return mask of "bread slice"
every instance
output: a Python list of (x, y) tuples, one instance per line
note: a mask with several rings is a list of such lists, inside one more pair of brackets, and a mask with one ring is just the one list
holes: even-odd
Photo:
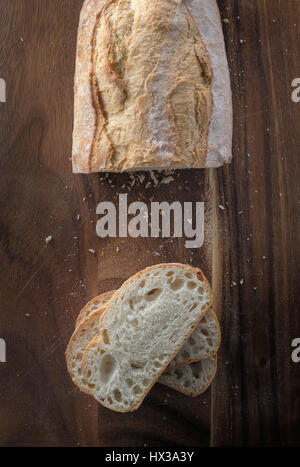
[(220, 326), (217, 317), (213, 311), (209, 310), (201, 320), (197, 327), (183, 346), (179, 351), (170, 364), (168, 368), (171, 369), (175, 369), (184, 365), (208, 358), (214, 355), (218, 352), (221, 341), (221, 335)]
[[(66, 351), (66, 357), (68, 370), (73, 381), (83, 392), (89, 389), (83, 376), (81, 369), (81, 362), (85, 349), (94, 338), (99, 335), (99, 321), (106, 307), (102, 306), (110, 299), (114, 291), (101, 295), (92, 300), (84, 307), (79, 316), (84, 314), (86, 318), (81, 320), (71, 338)], [(172, 361), (168, 368), (177, 368), (196, 361), (207, 358), (217, 353), (220, 343), (220, 327), (215, 313), (210, 309), (201, 320), (197, 327)]]
[(217, 357), (213, 356), (208, 359), (202, 360), (198, 362), (189, 364), (176, 369), (170, 369), (162, 375), (159, 378), (158, 382), (171, 388), (190, 396), (194, 397), (198, 396), (206, 391), (212, 382), (216, 374), (217, 368)]
[[(210, 309), (201, 320), (197, 327), (172, 361), (169, 366), (171, 368), (176, 368), (200, 360), (208, 358), (216, 354), (219, 348), (221, 341), (221, 335), (220, 326), (216, 314)], [(97, 310), (111, 298), (115, 291), (110, 291), (96, 297), (87, 304), (80, 312), (76, 322), (76, 328), (80, 326), (83, 321)], [(94, 317), (90, 323), (86, 320), (85, 325), (90, 336), (90, 342), (98, 333), (93, 335), (89, 329), (93, 328)], [(102, 312), (102, 310), (98, 318), (100, 319)], [(77, 336), (76, 331), (73, 337)]]
[[(73, 334), (69, 342), (66, 352), (66, 359), (68, 371), (74, 383), (84, 392), (89, 391), (89, 387), (87, 382), (85, 379), (81, 370), (81, 364), (84, 353), (85, 350), (93, 338), (99, 335), (99, 321), (102, 314), (105, 310), (105, 305), (102, 305), (101, 307), (94, 311), (81, 322)], [(89, 306), (94, 307), (93, 300), (92, 300)], [(88, 304), (85, 308), (88, 310)]]
[(82, 323), (85, 318), (98, 309), (105, 303), (110, 299), (115, 291), (112, 291), (99, 295), (87, 303), (83, 309), (80, 312), (76, 321), (75, 327), (77, 327)]
[(179, 264), (162, 264), (145, 269), (131, 278), (114, 294), (100, 320), (100, 336), (94, 338), (85, 351), (81, 365), (81, 369), (89, 387), (88, 393), (105, 406), (113, 410), (124, 412), (133, 411), (139, 407), (145, 396), (190, 335), (201, 319), (211, 306), (212, 298), (211, 288), (203, 274), (199, 269)]

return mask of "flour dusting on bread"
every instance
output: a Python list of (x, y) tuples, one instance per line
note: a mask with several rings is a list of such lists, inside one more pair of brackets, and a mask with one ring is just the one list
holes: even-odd
[(231, 156), (232, 121), (230, 85), (224, 42), (216, 0), (206, 0), (199, 2), (195, 0), (86, 0), (82, 11), (79, 28), (75, 85), (75, 116), (73, 138), (73, 171), (86, 173), (101, 171), (115, 172), (172, 168), (191, 168), (214, 167), (229, 161)]

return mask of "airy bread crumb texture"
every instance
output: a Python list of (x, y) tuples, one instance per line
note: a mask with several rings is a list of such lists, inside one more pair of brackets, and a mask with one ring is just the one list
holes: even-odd
[(106, 311), (102, 314), (100, 327), (101, 334), (92, 341), (85, 351), (81, 367), (91, 394), (102, 404), (114, 410), (125, 411), (135, 410), (141, 403), (147, 393), (189, 336), (211, 305), (211, 290), (201, 271), (190, 267), (175, 265), (160, 265), (144, 270), (125, 283), (113, 296)]
[(212, 310), (209, 310), (201, 320), (197, 327), (172, 361), (169, 366), (169, 369), (174, 369), (186, 364), (209, 358), (217, 353), (220, 345), (221, 337), (220, 326), (217, 318), (215, 314)]
[(215, 376), (217, 369), (217, 357), (213, 356), (208, 359), (202, 360), (198, 362), (189, 364), (176, 369), (170, 369), (161, 376), (158, 381), (163, 384), (171, 388), (190, 396), (195, 397), (203, 393), (210, 385)]

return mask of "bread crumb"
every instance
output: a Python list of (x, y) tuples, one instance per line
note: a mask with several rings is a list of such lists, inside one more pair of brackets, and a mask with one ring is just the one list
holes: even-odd
[(89, 249), (88, 251), (93, 254), (97, 253), (96, 252), (94, 249)]
[(223, 21), (226, 25), (227, 24), (229, 23), (229, 19), (228, 18), (224, 18)]
[(225, 207), (223, 205), (219, 205), (219, 207), (221, 210), (225, 210)]
[(174, 182), (174, 178), (171, 176), (167, 176), (169, 177), (164, 177), (161, 181), (161, 183), (166, 184), (168, 184), (172, 182), (173, 180)]
[(52, 236), (48, 236), (47, 238), (46, 236), (45, 242), (46, 244), (50, 244), (53, 240), (53, 237)]

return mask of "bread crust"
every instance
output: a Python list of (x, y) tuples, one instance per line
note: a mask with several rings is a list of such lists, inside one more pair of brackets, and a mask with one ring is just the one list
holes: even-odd
[[(198, 155), (199, 147), (193, 156), (184, 150), (176, 155), (176, 149), (181, 143), (172, 129), (168, 130), (161, 123), (163, 136), (150, 145), (146, 142), (152, 140), (150, 133), (142, 134), (146, 127), (144, 117), (151, 115), (145, 101), (140, 100), (141, 110), (145, 104), (145, 111), (141, 113), (141, 129), (136, 140), (143, 149), (136, 149), (115, 161), (114, 155), (116, 148), (106, 130), (106, 123), (95, 80), (94, 57), (96, 31), (99, 18), (107, 7), (119, 0), (85, 0), (80, 17), (78, 33), (74, 95), (75, 99), (74, 108), (73, 153), (73, 173), (109, 172), (119, 172), (135, 170), (151, 170), (157, 168), (193, 168), (218, 167), (231, 161), (232, 127), (232, 105), (230, 80), (219, 11), (216, 0), (185, 0), (173, 3), (183, 6), (186, 15), (191, 21), (195, 21), (198, 31), (200, 45), (198, 58), (203, 61), (202, 66), (208, 70), (212, 61), (212, 83), (211, 94), (202, 92), (195, 99), (194, 105), (199, 107), (198, 113), (202, 122), (200, 126), (205, 133), (207, 124), (206, 150), (202, 149)], [(166, 115), (172, 110), (169, 103), (156, 109), (160, 119), (166, 121)], [(121, 95), (124, 91), (122, 79), (116, 79), (111, 72), (109, 80), (114, 82)], [(95, 148), (96, 134), (101, 135), (100, 149)], [(184, 127), (179, 125), (179, 132), (183, 138)], [(177, 117), (187, 112), (178, 112)], [(173, 116), (170, 116), (169, 123), (173, 120)], [(211, 28), (205, 27), (208, 22)], [(207, 55), (205, 48), (209, 51)], [(127, 145), (122, 143), (122, 147)]]
[(106, 308), (106, 303), (97, 310), (83, 320), (79, 326), (75, 328), (75, 330), (70, 340), (65, 353), (66, 359), (67, 369), (74, 383), (82, 392), (86, 392), (84, 386), (82, 386), (76, 377), (73, 371), (72, 364), (73, 359), (72, 358), (73, 346), (75, 341), (85, 327), (89, 325), (91, 318), (98, 317), (99, 319)]
[(93, 305), (97, 304), (98, 302), (103, 300), (103, 303), (109, 300), (115, 292), (116, 291), (110, 291), (108, 292), (107, 292), (97, 296), (91, 300), (83, 307), (78, 316), (76, 321), (75, 328), (76, 328), (80, 325), (83, 320), (83, 316), (87, 313), (89, 309), (93, 307)]
[(207, 290), (209, 295), (209, 299), (207, 307), (203, 309), (197, 320), (195, 321), (193, 326), (178, 345), (173, 353), (169, 358), (169, 359), (161, 368), (157, 375), (141, 395), (136, 404), (128, 409), (122, 409), (109, 406), (104, 404), (102, 400), (97, 399), (92, 389), (83, 391), (86, 393), (93, 396), (99, 403), (112, 410), (119, 412), (131, 412), (138, 409), (146, 396), (183, 345), (190, 336), (205, 314), (211, 307), (212, 303), (212, 291), (209, 283), (201, 270), (188, 265), (184, 265), (176, 263), (163, 263), (165, 264), (160, 264), (149, 267), (139, 272), (126, 281), (110, 300), (108, 306), (101, 316), (99, 330), (100, 334), (91, 341), (84, 353), (81, 364), (81, 368), (84, 375), (86, 375), (86, 363), (89, 353), (93, 347), (98, 345), (103, 340), (104, 336), (103, 337), (102, 323), (105, 316), (110, 310), (110, 306), (112, 306), (115, 300), (117, 300), (119, 294), (130, 284), (141, 277), (146, 273), (160, 268), (167, 268), (173, 266), (175, 266), (197, 275), (198, 279), (205, 284)]

